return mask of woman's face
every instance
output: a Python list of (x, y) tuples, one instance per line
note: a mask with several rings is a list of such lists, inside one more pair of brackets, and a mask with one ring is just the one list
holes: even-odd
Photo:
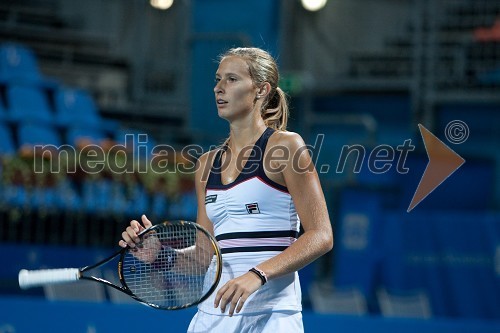
[(242, 58), (235, 56), (227, 56), (221, 61), (215, 76), (216, 84), (214, 88), (215, 98), (219, 116), (229, 121), (245, 116), (252, 112), (255, 105), (256, 96), (259, 89), (255, 86), (250, 76), (248, 65)]

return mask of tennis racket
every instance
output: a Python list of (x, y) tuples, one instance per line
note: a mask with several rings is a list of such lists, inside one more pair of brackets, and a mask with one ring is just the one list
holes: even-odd
[[(167, 221), (142, 231), (139, 235), (140, 241), (135, 248), (124, 248), (105, 259), (93, 265), (80, 268), (70, 268), (35, 270), (28, 271), (23, 269), (19, 273), (19, 284), (22, 289), (39, 286), (69, 282), (84, 279), (98, 282), (114, 288), (128, 295), (137, 301), (157, 309), (173, 310), (186, 308), (198, 304), (207, 298), (215, 289), (220, 279), (222, 268), (222, 261), (219, 247), (214, 237), (206, 230), (196, 223), (185, 221)], [(108, 263), (118, 260), (117, 267), (119, 280), (122, 286), (116, 285), (104, 279), (91, 275), (91, 271)]]

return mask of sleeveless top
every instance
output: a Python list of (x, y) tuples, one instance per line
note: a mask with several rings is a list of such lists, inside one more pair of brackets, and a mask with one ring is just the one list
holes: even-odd
[[(205, 203), (206, 212), (214, 227), (214, 233), (221, 249), (223, 264), (222, 277), (217, 289), (208, 299), (199, 305), (199, 309), (205, 312), (221, 315), (220, 308), (215, 309), (213, 305), (216, 293), (226, 282), (245, 273), (251, 268), (275, 256), (285, 249), (297, 239), (300, 227), (300, 222), (291, 196), (288, 192), (287, 188), (269, 179), (264, 172), (263, 157), (269, 137), (274, 133), (273, 129), (267, 128), (255, 144), (245, 165), (233, 183), (222, 184), (221, 173), (223, 166), (221, 162), (222, 155), (227, 149), (226, 145), (217, 152), (207, 181)], [(240, 314), (290, 310), (301, 311), (301, 292), (297, 272), (293, 272), (269, 281), (248, 298)]]

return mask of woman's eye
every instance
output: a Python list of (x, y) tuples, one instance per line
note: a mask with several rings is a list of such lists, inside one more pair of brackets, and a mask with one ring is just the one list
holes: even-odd
[(229, 80), (231, 82), (233, 82), (237, 80), (237, 79), (233, 77), (229, 77), (228, 81)]

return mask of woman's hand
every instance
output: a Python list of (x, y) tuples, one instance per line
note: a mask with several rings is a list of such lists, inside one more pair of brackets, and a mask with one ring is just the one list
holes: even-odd
[(142, 215), (141, 219), (144, 225), (145, 226), (141, 225), (138, 221), (134, 220), (131, 221), (130, 224), (122, 234), (122, 240), (119, 241), (119, 246), (124, 248), (128, 246), (131, 248), (135, 248), (137, 243), (140, 243), (140, 239), (138, 236), (139, 233), (148, 228), (152, 226), (152, 222), (144, 215)]
[(137, 220), (132, 220), (130, 224), (122, 234), (122, 240), (119, 241), (119, 246), (124, 248), (128, 246), (133, 251), (133, 255), (140, 260), (147, 262), (155, 262), (157, 254), (161, 249), (161, 245), (158, 239), (153, 235), (147, 238), (143, 238), (142, 242), (138, 235), (144, 230), (152, 226), (152, 222), (143, 214), (141, 218), (143, 225), (141, 225)]
[(251, 272), (247, 272), (241, 276), (229, 281), (221, 288), (219, 290), (216, 295), (214, 306), (216, 308), (220, 305), (221, 312), (224, 313), (228, 304), (230, 304), (229, 312), (229, 316), (233, 316), (234, 312), (239, 313), (248, 297), (256, 291), (262, 286), (262, 281), (257, 275)]

